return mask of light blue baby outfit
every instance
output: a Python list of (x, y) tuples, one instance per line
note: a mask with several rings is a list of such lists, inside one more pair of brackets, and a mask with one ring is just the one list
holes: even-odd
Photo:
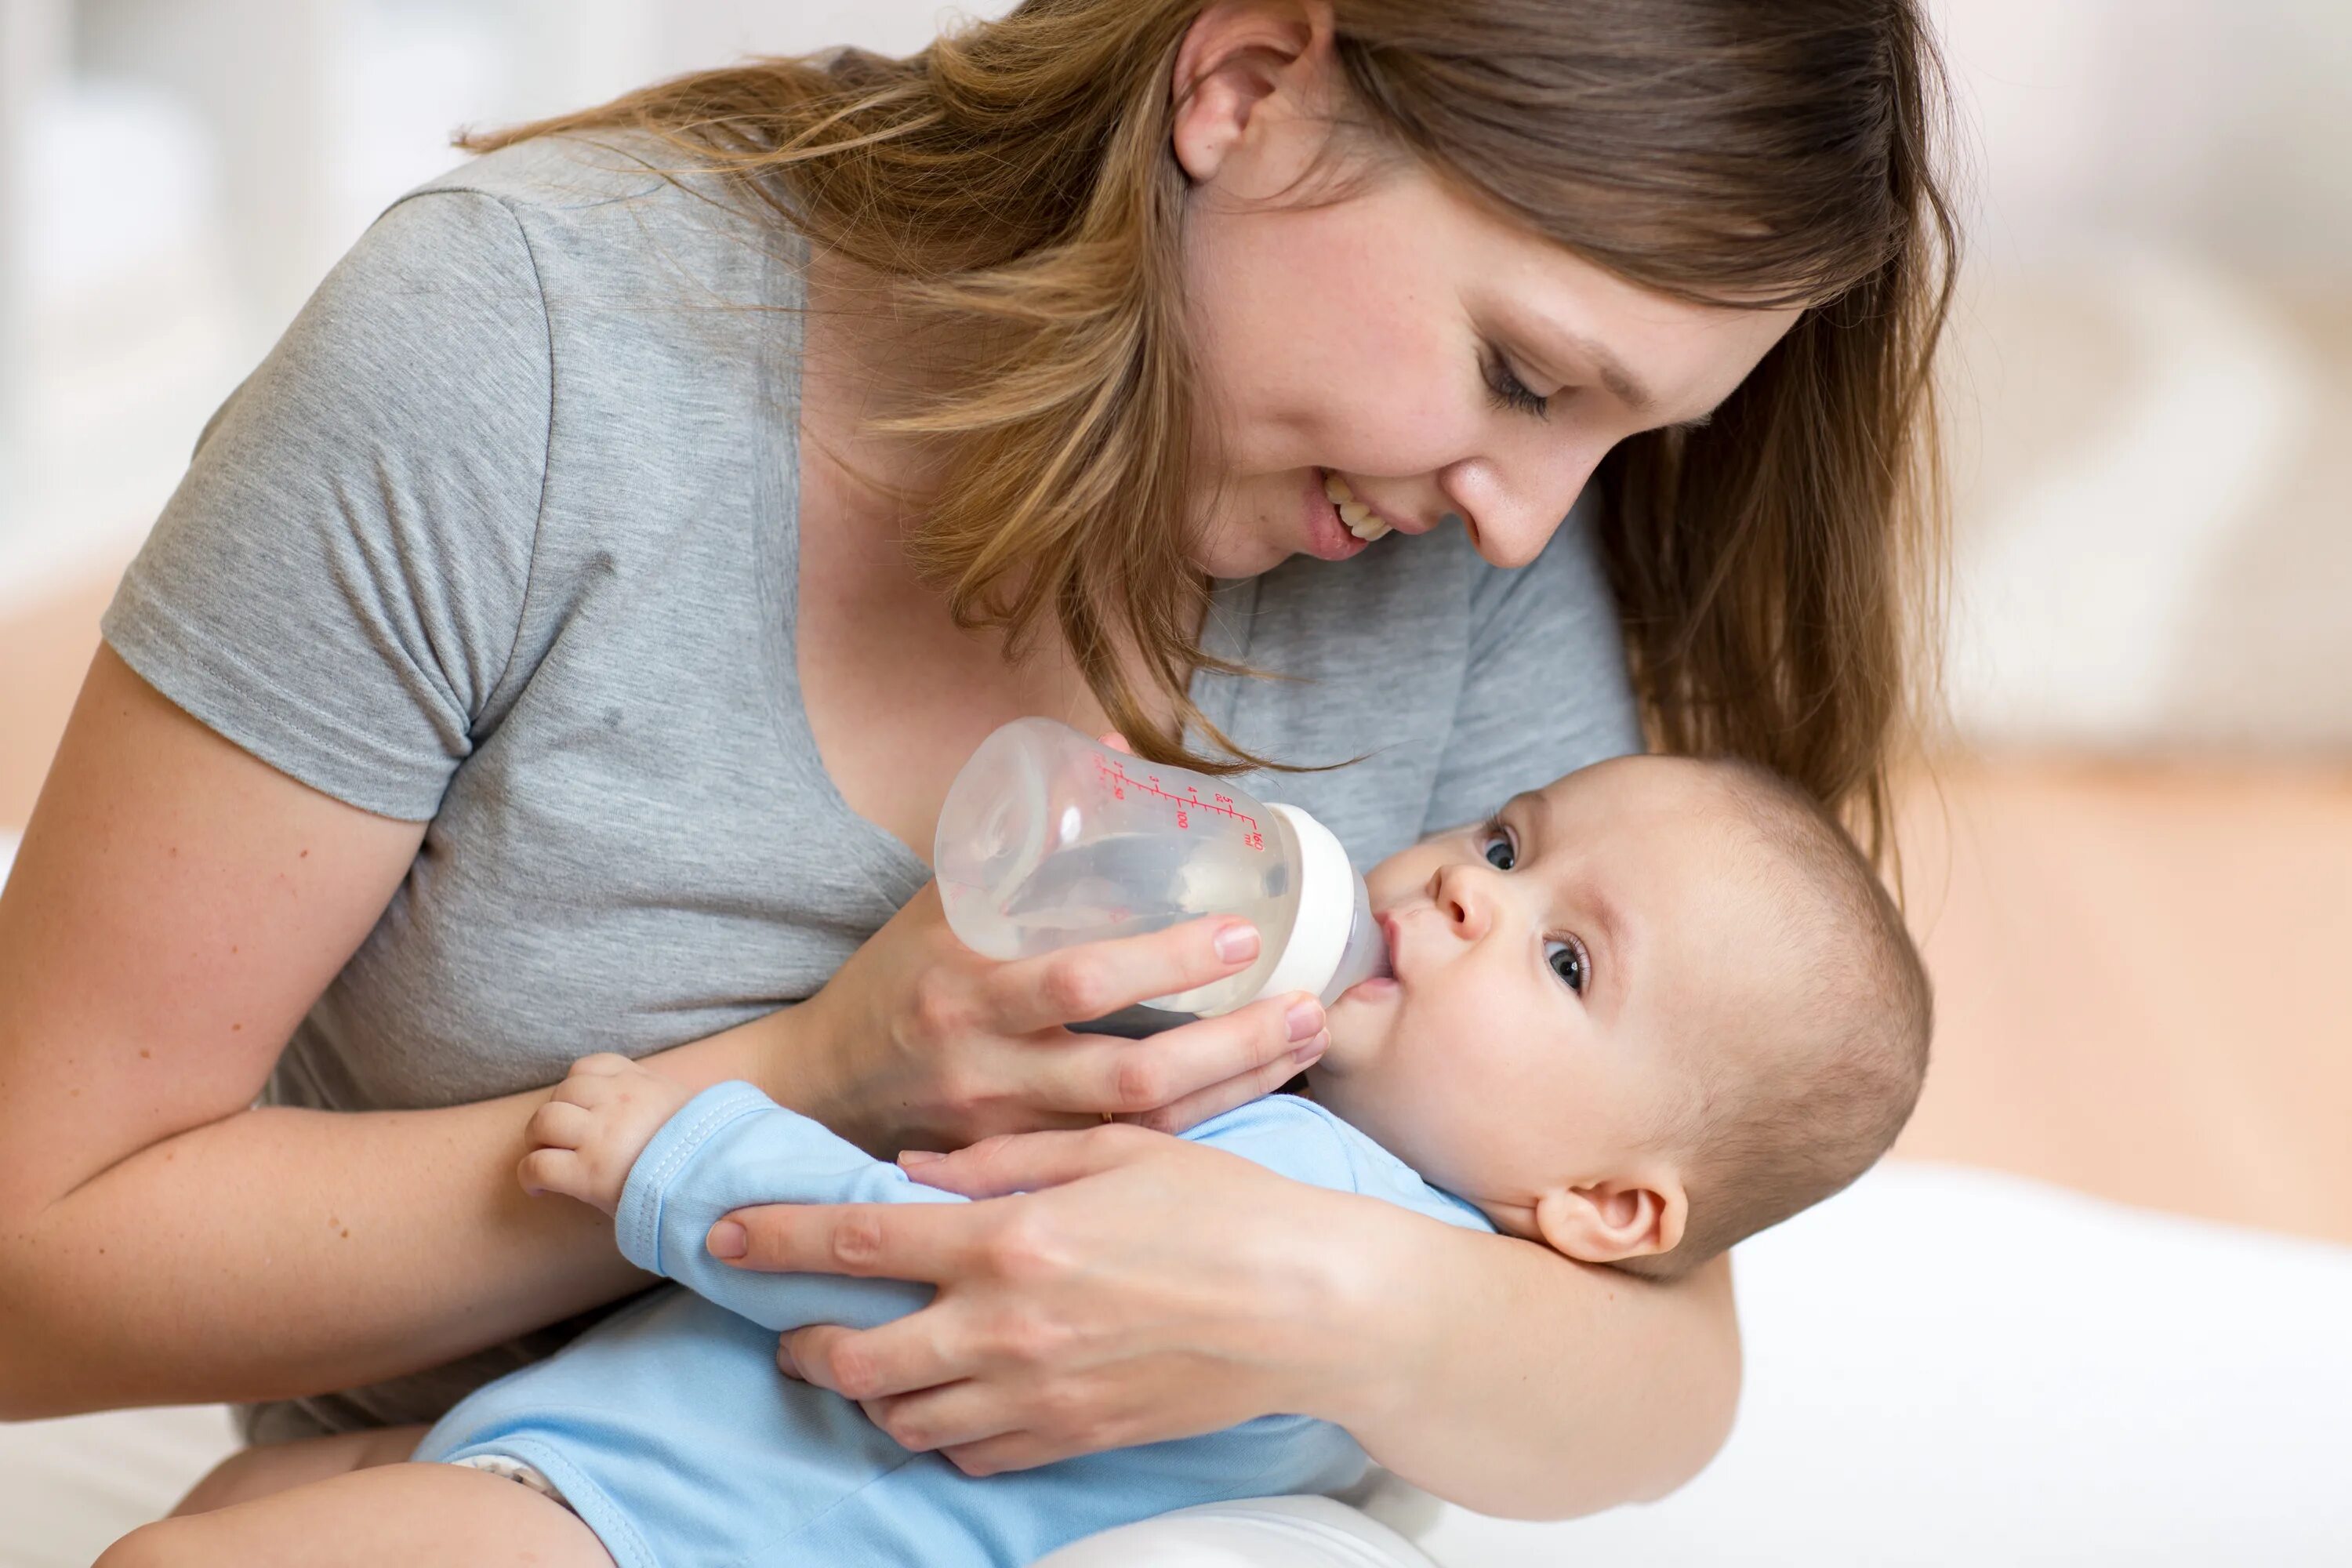
[[(1206, 1436), (1084, 1457), (1025, 1471), (972, 1479), (937, 1455), (908, 1453), (840, 1395), (781, 1377), (773, 1366), (776, 1331), (814, 1322), (875, 1326), (925, 1305), (931, 1288), (908, 1282), (740, 1271), (709, 1258), (704, 1238), (721, 1215), (753, 1203), (955, 1203), (961, 1197), (924, 1186), (741, 1082), (704, 1090), (672, 1118), (637, 1159), (615, 1217), (618, 1244), (636, 1265), (678, 1282), (609, 1318), (551, 1359), (512, 1373), (468, 1396), (434, 1427), (414, 1456), (420, 1460), (511, 1459), (538, 1470), (596, 1533), (622, 1568), (722, 1564), (784, 1568), (1016, 1568), (1076, 1538), (1176, 1508), (1236, 1498), (1339, 1489), (1361, 1476), (1367, 1458), (1346, 1431), (1308, 1416), (1273, 1415)], [(1479, 1210), (1433, 1187), (1366, 1136), (1308, 1100), (1276, 1094), (1206, 1121), (1184, 1135), (1311, 1184), (1378, 1197), (1464, 1228), (1493, 1229)]]

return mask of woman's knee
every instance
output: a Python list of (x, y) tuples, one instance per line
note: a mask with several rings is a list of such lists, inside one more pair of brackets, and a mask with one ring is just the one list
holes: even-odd
[(1256, 1499), (1190, 1508), (1109, 1531), (1066, 1545), (1039, 1562), (1035, 1568), (1230, 1568), (1245, 1563), (1251, 1568), (1434, 1568), (1428, 1558), (1402, 1536), (1343, 1504), (1318, 1495)]
[(176, 1516), (140, 1527), (115, 1542), (97, 1561), (92, 1568), (197, 1568), (212, 1560), (204, 1555), (200, 1531), (191, 1528), (194, 1521)]

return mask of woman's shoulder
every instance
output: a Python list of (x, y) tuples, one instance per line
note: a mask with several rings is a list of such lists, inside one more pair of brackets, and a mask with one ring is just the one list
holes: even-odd
[(536, 137), (475, 157), (405, 194), (390, 211), (423, 206), (428, 214), (456, 205), (488, 203), (503, 209), (530, 257), (536, 281), (552, 312), (567, 305), (719, 304), (739, 308), (796, 305), (805, 247), (773, 212), (646, 132)]

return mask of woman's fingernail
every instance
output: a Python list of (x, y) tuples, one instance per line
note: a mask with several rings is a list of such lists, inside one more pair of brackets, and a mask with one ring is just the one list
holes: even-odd
[(802, 1376), (798, 1365), (791, 1352), (788, 1341), (780, 1340), (776, 1358), (779, 1371), (787, 1376), (799, 1380)]
[(925, 1164), (940, 1161), (945, 1158), (944, 1154), (939, 1152), (917, 1150), (908, 1150), (898, 1152), (898, 1163), (902, 1166), (910, 1166)]
[(743, 1258), (748, 1253), (748, 1233), (743, 1226), (731, 1220), (721, 1220), (713, 1226), (707, 1236), (706, 1246), (711, 1256), (723, 1259), (730, 1259)]
[(1316, 1038), (1294, 1051), (1291, 1059), (1295, 1066), (1301, 1069), (1310, 1067), (1319, 1060), (1327, 1051), (1329, 1044), (1329, 1037), (1327, 1031), (1318, 1035)]
[(1254, 926), (1245, 922), (1235, 922), (1221, 929), (1214, 939), (1214, 951), (1221, 960), (1229, 963), (1240, 962), (1255, 957), (1260, 948), (1259, 933)]
[(1294, 1043), (1307, 1040), (1323, 1028), (1324, 1010), (1319, 1003), (1312, 998), (1305, 998), (1292, 1005), (1286, 1015), (1287, 1038)]

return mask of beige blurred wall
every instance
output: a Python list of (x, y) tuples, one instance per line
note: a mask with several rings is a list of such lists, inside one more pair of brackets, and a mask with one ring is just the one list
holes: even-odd
[[(2352, 751), (2352, 152), (2342, 83), (2352, 79), (2352, 6), (2330, 0), (1932, 0), (1959, 92), (1971, 255), (1948, 372), (1958, 510), (1950, 700), (1961, 741), (2000, 747), (2328, 755)], [(851, 42), (894, 52), (919, 47), (945, 11), (920, 0), (0, 0), (0, 609), (68, 582), (127, 552), (169, 489), (203, 417), (275, 336), (322, 271), (393, 195), (449, 163), (448, 132), (589, 101), (659, 75), (740, 55)]]

